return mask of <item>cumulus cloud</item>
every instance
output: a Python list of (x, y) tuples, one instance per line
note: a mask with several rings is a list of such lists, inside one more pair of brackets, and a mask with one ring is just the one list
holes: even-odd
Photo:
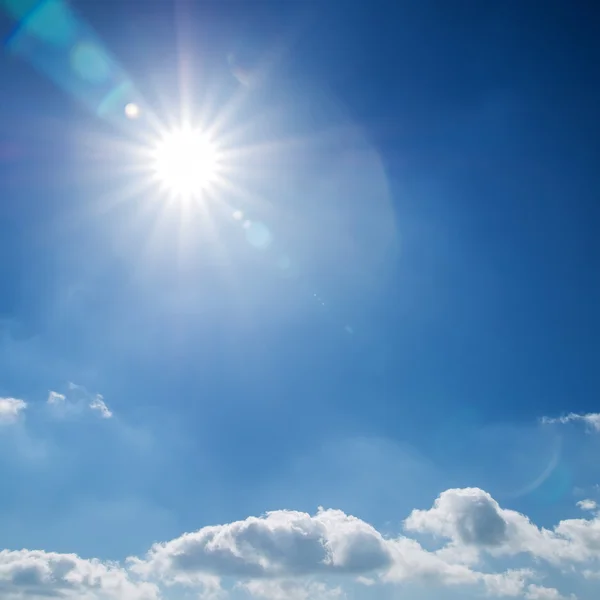
[(492, 564), (472, 559), (485, 552), (489, 558), (526, 553), (566, 569), (580, 562), (582, 577), (593, 578), (600, 568), (600, 521), (596, 518), (563, 520), (552, 530), (540, 529), (522, 514), (501, 507), (491, 495), (478, 488), (448, 489), (438, 497), (430, 509), (413, 511), (404, 524), (407, 531), (435, 535), (441, 543), (437, 549), (427, 550), (416, 540), (406, 536), (386, 536), (365, 521), (335, 509), (320, 509), (314, 514), (288, 510), (280, 510), (230, 523), (204, 527), (166, 542), (153, 544), (145, 556), (129, 558), (125, 567), (96, 560), (85, 560), (76, 556), (38, 551), (0, 552), (0, 597), (10, 600), (37, 600), (42, 597), (81, 598), (88, 600), (158, 600), (160, 590), (179, 584), (205, 597), (220, 598), (230, 590), (244, 591), (253, 597), (279, 600), (344, 599), (347, 585), (358, 584), (379, 585), (405, 583), (472, 588), (490, 597), (529, 600), (567, 600), (558, 589), (541, 585), (543, 574), (525, 568), (494, 572), (474, 569), (475, 564)]
[(447, 490), (436, 499), (433, 507), (428, 510), (414, 510), (405, 522), (405, 528), (409, 531), (432, 533), (447, 538), (455, 540), (467, 545), (494, 547), (502, 545), (508, 538), (508, 524), (497, 502), (486, 492), (477, 488)]
[[(321, 509), (314, 515), (301, 512), (282, 510), (224, 525), (206, 527), (164, 543), (155, 544), (144, 558), (129, 558), (131, 570), (142, 577), (174, 583), (205, 585), (207, 578), (236, 578), (244, 588), (259, 596), (308, 598), (316, 588), (306, 587), (305, 581), (344, 576), (360, 583), (434, 582), (450, 586), (477, 586), (496, 597), (526, 597), (543, 589), (535, 584), (536, 574), (526, 569), (494, 573), (479, 572), (462, 563), (451, 552), (446, 556), (426, 550), (415, 540), (402, 536), (395, 538), (385, 537), (371, 525), (339, 510)], [(492, 507), (501, 510), (489, 495), (481, 493), (473, 515), (468, 515), (470, 508), (452, 501), (452, 510), (457, 514), (449, 521), (434, 526), (448, 536), (457, 535), (469, 543), (488, 545), (502, 545), (509, 536), (508, 526), (500, 515), (482, 506), (487, 498)], [(324, 588), (319, 595), (337, 595), (336, 588)], [(478, 494), (466, 489), (467, 495), (477, 498)], [(295, 587), (299, 581), (304, 581), (301, 587)], [(444, 507), (444, 500), (437, 505)]]
[(389, 572), (393, 566), (395, 575), (409, 565), (395, 565), (399, 553), (421, 549), (416, 542), (405, 540), (413, 546), (403, 549), (397, 548), (390, 540), (386, 540), (374, 527), (341, 511), (320, 509), (315, 515), (296, 511), (282, 510), (270, 512), (261, 517), (252, 517), (225, 525), (209, 526), (167, 542), (154, 545), (144, 559), (131, 559), (133, 571), (145, 576), (157, 575), (170, 581), (189, 582), (202, 581), (206, 576), (231, 577), (248, 580), (276, 580), (309, 576), (353, 575), (359, 576), (375, 572)]
[(22, 412), (26, 409), (27, 405), (23, 400), (8, 397), (6, 398), (0, 398), (0, 425), (5, 424), (11, 424), (16, 422)]
[(1, 550), (0, 555), (0, 596), (6, 600), (33, 600), (56, 597), (68, 600), (116, 600), (124, 597), (130, 600), (157, 600), (159, 596), (157, 585), (147, 582), (134, 581), (123, 568), (96, 560), (85, 560), (73, 554), (62, 554), (40, 551), (31, 551), (27, 550), (15, 551)]
[(414, 510), (404, 523), (407, 531), (432, 534), (450, 541), (449, 550), (469, 547), (478, 552), (485, 552), (493, 556), (526, 554), (556, 564), (563, 562), (584, 562), (600, 558), (600, 518), (563, 520), (552, 530), (537, 527), (524, 515), (515, 511), (503, 508), (486, 492), (478, 488), (445, 490), (436, 500), (432, 508), (427, 510)]
[(144, 561), (136, 561), (132, 568), (141, 574), (157, 573), (174, 579), (187, 580), (207, 575), (228, 576), (247, 578), (281, 578), (314, 574), (361, 574), (388, 568), (393, 563), (393, 555), (387, 542), (375, 528), (361, 520), (347, 515), (340, 510), (321, 510), (314, 517), (306, 513), (285, 510), (273, 511), (262, 517), (253, 517), (225, 525), (205, 527), (193, 533), (188, 533), (169, 542), (154, 545)]
[(571, 413), (565, 416), (555, 418), (545, 417), (542, 418), (542, 423), (547, 424), (567, 424), (573, 422), (583, 422), (591, 431), (600, 432), (600, 413), (593, 413), (581, 414)]

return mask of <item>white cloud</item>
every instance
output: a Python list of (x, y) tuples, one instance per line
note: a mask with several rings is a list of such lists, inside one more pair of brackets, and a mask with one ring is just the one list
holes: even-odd
[(600, 559), (600, 519), (597, 515), (594, 519), (575, 519), (563, 520), (555, 527), (554, 531), (557, 537), (566, 539), (572, 552), (564, 558), (573, 560), (584, 561), (594, 559)]
[(330, 587), (321, 582), (315, 581), (302, 582), (291, 580), (252, 580), (244, 583), (240, 586), (256, 598), (263, 598), (269, 600), (342, 600), (346, 595), (340, 586)]
[(109, 409), (104, 401), (102, 396), (99, 394), (90, 402), (89, 407), (91, 409), (100, 412), (102, 418), (110, 418), (114, 415)]
[(251, 579), (268, 577), (281, 578), (317, 574), (353, 574), (358, 575), (389, 568), (394, 560), (390, 545), (375, 528), (361, 520), (337, 510), (319, 510), (315, 516), (300, 512), (280, 510), (271, 512), (260, 518), (253, 517), (225, 525), (205, 527), (193, 533), (188, 533), (169, 542), (154, 545), (144, 561), (136, 561), (133, 568), (140, 573), (156, 573), (175, 580), (189, 580), (206, 575), (229, 576)]
[(535, 577), (535, 573), (527, 569), (509, 571), (499, 574), (484, 574), (483, 577), (486, 587), (486, 591), (489, 596), (516, 598), (523, 598), (526, 600), (575, 600), (576, 596), (572, 595), (567, 597), (563, 596), (556, 588), (551, 588), (532, 583), (528, 583), (528, 580)]
[(557, 589), (540, 586), (535, 584), (532, 584), (528, 586), (525, 596), (526, 600), (562, 600), (575, 599), (576, 597), (572, 594), (567, 597), (562, 595)]
[(59, 405), (63, 404), (66, 400), (66, 399), (65, 395), (59, 393), (54, 391), (50, 391), (47, 399), (47, 403), (53, 405)]
[(50, 391), (48, 396), (47, 403), (51, 405), (56, 414), (64, 417), (78, 415), (89, 409), (98, 413), (103, 418), (111, 418), (113, 414), (106, 404), (101, 394), (92, 394), (84, 387), (70, 382), (68, 385), (68, 394), (62, 394), (54, 391)]
[(394, 560), (388, 571), (382, 575), (382, 580), (397, 583), (413, 580), (423, 582), (436, 582), (446, 585), (475, 585), (481, 583), (488, 585), (481, 573), (475, 572), (465, 565), (452, 561), (446, 560), (435, 553), (424, 550), (418, 542), (412, 539), (403, 537), (387, 541), (393, 553)]
[(15, 551), (1, 550), (0, 555), (0, 596), (5, 600), (40, 600), (51, 597), (78, 600), (117, 600), (123, 598), (130, 600), (157, 600), (159, 596), (157, 587), (153, 583), (134, 581), (125, 570), (116, 565), (104, 563), (97, 560), (84, 560), (73, 554), (62, 554), (40, 551), (31, 551), (27, 550)]
[(487, 593), (491, 596), (500, 597), (518, 597), (524, 595), (527, 588), (527, 581), (534, 577), (534, 573), (527, 569), (516, 569), (501, 573), (488, 573), (481, 575), (485, 585)]
[(487, 547), (498, 547), (507, 541), (509, 534), (507, 521), (496, 501), (486, 492), (477, 488), (445, 490), (436, 500), (432, 509), (426, 510), (414, 510), (405, 522), (405, 528), (409, 531), (432, 533), (468, 545)]
[(600, 579), (600, 571), (595, 571), (588, 569), (587, 569), (583, 571), (583, 574), (584, 578), (589, 579)]
[(61, 418), (66, 418), (81, 413), (81, 407), (69, 401), (65, 395), (55, 391), (50, 391), (47, 398), (47, 404), (53, 416)]
[[(581, 576), (592, 579), (600, 569), (600, 522), (597, 518), (564, 520), (551, 530), (538, 528), (524, 515), (502, 507), (486, 492), (478, 488), (448, 489), (438, 497), (430, 510), (413, 510), (404, 524), (407, 531), (436, 535), (441, 544), (437, 549), (427, 550), (416, 540), (405, 536), (385, 536), (373, 526), (340, 510), (320, 509), (313, 515), (291, 510), (280, 510), (222, 525), (208, 526), (163, 543), (155, 543), (145, 556), (128, 558), (127, 568), (95, 560), (85, 560), (76, 556), (38, 551), (0, 552), (0, 597), (10, 600), (40, 600), (45, 597), (80, 598), (87, 600), (158, 600), (160, 588), (182, 585), (207, 598), (219, 599), (233, 589), (258, 598), (277, 600), (343, 600), (348, 585), (388, 585), (403, 584), (449, 586), (480, 591), (491, 597), (525, 600), (567, 600), (557, 589), (540, 585), (544, 575), (525, 567), (489, 572), (494, 558), (527, 554), (569, 571), (581, 565)], [(486, 570), (475, 570), (477, 564), (486, 566)], [(544, 563), (536, 559), (536, 568)], [(488, 561), (479, 560), (484, 553)]]
[(577, 506), (581, 509), (585, 511), (594, 511), (598, 509), (598, 505), (596, 501), (590, 499), (587, 499), (577, 502)]
[[(481, 573), (453, 559), (451, 552), (447, 557), (427, 551), (416, 541), (407, 537), (387, 538), (370, 525), (341, 511), (320, 509), (315, 515), (285, 510), (271, 512), (259, 518), (253, 517), (225, 525), (205, 527), (165, 543), (155, 544), (144, 559), (129, 558), (132, 571), (146, 578), (190, 585), (204, 585), (206, 578), (235, 578), (246, 589), (260, 596), (278, 599), (292, 595), (304, 600), (312, 594), (307, 587), (294, 588), (293, 595), (289, 588), (294, 583), (345, 576), (360, 583), (366, 581), (370, 584), (414, 582), (426, 584), (434, 582), (441, 585), (482, 587), (488, 594), (500, 597), (514, 597), (537, 592), (529, 581), (537, 576), (527, 568), (497, 573)], [(500, 533), (487, 527), (485, 536), (476, 524), (468, 534), (470, 538), (492, 544)], [(326, 595), (337, 594), (334, 588), (328, 589)]]
[(582, 422), (592, 430), (600, 433), (600, 413), (593, 413), (581, 414), (571, 413), (565, 416), (555, 418), (543, 417), (542, 419), (542, 423), (547, 424), (565, 424), (573, 422)]
[(432, 534), (451, 541), (446, 550), (454, 548), (459, 552), (464, 546), (480, 552), (485, 552), (492, 556), (527, 554), (552, 563), (571, 562), (580, 563), (600, 558), (600, 518), (563, 520), (552, 530), (537, 527), (524, 515), (508, 509), (504, 509), (486, 492), (478, 488), (448, 489), (437, 498), (432, 508), (428, 510), (414, 510), (405, 522), (406, 531)]
[(21, 412), (26, 409), (27, 405), (23, 400), (7, 397), (9, 398), (0, 398), (0, 425), (5, 424), (11, 424), (17, 421)]

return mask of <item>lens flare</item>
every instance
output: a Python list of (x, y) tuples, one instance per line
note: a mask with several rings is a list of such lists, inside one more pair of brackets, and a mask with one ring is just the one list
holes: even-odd
[(138, 105), (134, 103), (128, 103), (125, 107), (124, 111), (126, 117), (133, 120), (133, 119), (137, 119), (140, 115), (140, 109)]

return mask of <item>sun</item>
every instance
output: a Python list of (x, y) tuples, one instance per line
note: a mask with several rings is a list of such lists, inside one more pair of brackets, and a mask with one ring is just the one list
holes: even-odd
[(219, 154), (217, 148), (204, 132), (188, 128), (183, 128), (165, 134), (156, 144), (153, 154), (153, 165), (155, 177), (166, 190), (173, 195), (182, 198), (190, 198), (200, 195), (216, 182), (219, 171)]

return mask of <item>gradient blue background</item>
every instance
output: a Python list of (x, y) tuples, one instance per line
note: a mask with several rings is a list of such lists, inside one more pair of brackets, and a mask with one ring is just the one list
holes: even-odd
[[(60, 423), (49, 434), (43, 413), (28, 415), (28, 433), (13, 433), (26, 450), (17, 465), (6, 450), (0, 460), (1, 480), (14, 482), (0, 497), (0, 526), (5, 547), (35, 547), (119, 559), (188, 530), (282, 507), (313, 511), (318, 505), (334, 506), (386, 527), (450, 486), (480, 486), (543, 525), (575, 513), (572, 489), (597, 482), (598, 470), (580, 442), (560, 441), (536, 425), (540, 416), (596, 410), (599, 383), (599, 107), (597, 17), (591, 3), (438, 1), (400, 2), (181, 2), (178, 18), (170, 1), (73, 2), (157, 113), (177, 117), (184, 79), (199, 110), (211, 103), (217, 116), (232, 96), (241, 99), (226, 121), (241, 145), (266, 140), (281, 144), (276, 152), (255, 152), (243, 165), (247, 195), (183, 219), (177, 206), (164, 207), (154, 189), (124, 198), (128, 178), (108, 148), (127, 135), (96, 116), (25, 63), (5, 53), (0, 60), (0, 318), (0, 395), (23, 398), (33, 405), (71, 380), (103, 395), (116, 416), (112, 424), (84, 418), (76, 429)], [(251, 246), (229, 210), (237, 207), (267, 226), (274, 242), (265, 252)], [(358, 162), (338, 155), (349, 126), (362, 132)], [(260, 85), (245, 89), (232, 74), (231, 61), (249, 73), (265, 71)], [(277, 267), (278, 251), (288, 255), (294, 276)], [(540, 485), (522, 493), (550, 464), (553, 469)], [(45, 432), (43, 447), (36, 450), (31, 431)], [(0, 31), (7, 36), (15, 25), (5, 19)], [(178, 63), (191, 56), (183, 75)]]

